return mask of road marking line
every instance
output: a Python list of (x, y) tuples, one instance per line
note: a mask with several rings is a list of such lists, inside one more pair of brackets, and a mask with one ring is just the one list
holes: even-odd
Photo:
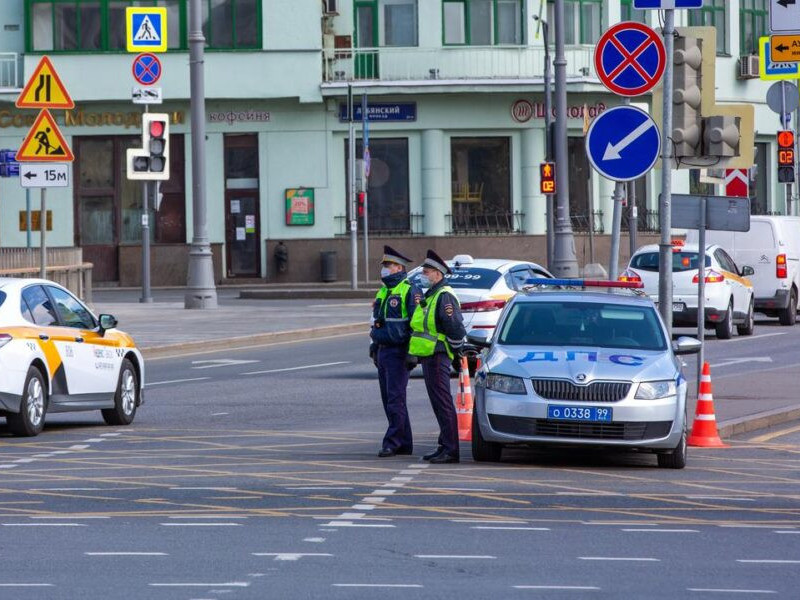
[(147, 382), (145, 385), (145, 389), (152, 386), (165, 385), (177, 383), (185, 383), (190, 382), (201, 381), (210, 379), (210, 377), (200, 377), (196, 378), (192, 378), (182, 379), (170, 380), (155, 382)]
[(338, 361), (336, 362), (324, 363), (294, 367), (268, 370), (242, 373), (242, 375), (255, 375), (275, 373), (285, 372), (332, 366), (350, 364), (350, 361)]
[(687, 590), (692, 592), (719, 593), (738, 593), (761, 594), (775, 594), (778, 592), (771, 590), (761, 590), (739, 589), (724, 589), (702, 588), (687, 588)]
[(402, 487), (406, 484), (403, 482), (392, 482), (390, 483), (381, 484), (383, 485), (380, 487), (391, 488), (398, 487)]
[(800, 534), (800, 531), (793, 531), (781, 530), (777, 530), (773, 532), (779, 534)]
[(249, 587), (250, 583), (248, 582), (230, 582), (226, 583), (150, 583), (147, 585), (154, 587), (200, 587), (215, 588), (238, 587)]
[(310, 537), (308, 538), (304, 538), (303, 541), (306, 542), (316, 543), (320, 543), (324, 542), (326, 538), (316, 537)]
[(323, 553), (252, 553), (253, 556), (262, 557), (273, 556), (275, 561), (297, 561), (301, 558), (306, 557), (333, 557), (333, 554)]
[(655, 558), (637, 557), (579, 557), (578, 556), (579, 560), (594, 561), (621, 561), (644, 562), (660, 562), (660, 559)]
[(771, 559), (737, 559), (737, 563), (745, 563), (768, 564), (800, 564), (800, 560), (783, 560), (779, 559), (775, 560)]
[(82, 450), (86, 449), (90, 447), (88, 444), (77, 444), (79, 445), (74, 445), (69, 447), (70, 450)]
[(495, 492), (495, 489), (485, 488), (473, 488), (451, 487), (437, 487), (433, 488), (427, 488), (431, 491), (455, 491), (478, 492)]
[(384, 497), (367, 497), (362, 499), (362, 502), (371, 503), (382, 503), (387, 499)]
[(503, 526), (474, 526), (470, 529), (483, 530), (498, 530), (521, 531), (550, 531), (550, 528), (534, 527), (525, 527)]
[(393, 482), (402, 482), (406, 483), (412, 481), (413, 477), (395, 477), (391, 478), (392, 483)]
[(408, 466), (409, 468), (418, 469), (424, 469), (430, 467), (430, 463), (413, 463)]
[(743, 498), (720, 496), (713, 496), (693, 495), (689, 495), (685, 497), (688, 499), (711, 500), (722, 501), (755, 502), (756, 500), (752, 498)]
[(376, 490), (372, 492), (371, 491), (371, 495), (391, 495), (393, 494), (397, 491), (393, 489), (387, 489), (385, 490)]
[(111, 519), (107, 516), (85, 516), (71, 515), (63, 516), (46, 515), (42, 516), (32, 516), (28, 518), (35, 519), (68, 519), (83, 520), (90, 519), (94, 520), (101, 519)]
[(157, 556), (168, 556), (168, 554), (163, 552), (84, 552), (85, 555), (90, 556)]
[(351, 507), (352, 508), (356, 510), (372, 510), (376, 507), (375, 506), (374, 504), (356, 504)]
[(424, 559), (496, 559), (496, 556), (486, 555), (413, 555), (417, 558)]
[(87, 488), (77, 487), (65, 487), (63, 488), (32, 488), (31, 491), (61, 492), (68, 491), (102, 491), (108, 488), (85, 487)]
[(221, 515), (174, 515), (167, 518), (174, 519), (223, 519), (234, 520), (247, 519), (247, 516)]
[(598, 591), (602, 588), (591, 586), (556, 586), (534, 585), (518, 585), (512, 586), (514, 590), (515, 589), (530, 589), (553, 590), (563, 590), (586, 591)]
[(771, 441), (772, 439), (800, 431), (800, 425), (789, 428), (765, 434), (763, 434), (755, 437), (747, 441), (758, 443), (761, 443)]
[(637, 532), (660, 533), (695, 533), (699, 532), (698, 530), (688, 529), (650, 529), (628, 528), (624, 528), (620, 531), (627, 532)]
[(340, 583), (330, 584), (334, 587), (342, 587), (347, 588), (351, 587), (356, 588), (356, 587), (373, 588), (422, 588), (423, 586), (419, 584), (356, 584), (350, 583), (346, 584)]
[(12, 469), (17, 467), (19, 465), (15, 464), (0, 464), (0, 469)]
[(226, 416), (230, 414), (226, 412), (220, 412), (218, 413), (213, 413), (209, 416)]
[(348, 512), (344, 512), (337, 517), (337, 519), (350, 520), (357, 520), (362, 518), (367, 515), (364, 513)]
[[(97, 443), (101, 442), (106, 441), (104, 438), (90, 438), (92, 439), (83, 440), (84, 442), (93, 443)], [(52, 453), (55, 454), (67, 453), (69, 452), (61, 451), (57, 451)]]
[(37, 454), (33, 455), (33, 458), (48, 458), (53, 456), (53, 454), (49, 453), (45, 453), (41, 454)]
[(233, 523), (227, 522), (225, 523), (159, 523), (163, 526), (184, 527), (221, 527), (225, 526), (229, 527), (238, 526), (243, 526), (238, 523)]
[(75, 523), (2, 523), (2, 526), (13, 527), (85, 527), (87, 524)]
[(789, 332), (776, 332), (774, 333), (770, 333), (758, 335), (750, 336), (739, 338), (735, 338), (731, 340), (726, 340), (726, 345), (730, 343), (741, 341), (753, 340), (770, 337), (786, 335)]
[(419, 475), (421, 472), (419, 470), (405, 469), (407, 470), (402, 470), (398, 473), (401, 475)]
[(169, 490), (190, 490), (213, 491), (241, 491), (237, 488), (233, 487), (170, 487)]
[(37, 460), (34, 458), (22, 458), (14, 461), (12, 462), (23, 464), (35, 462)]
[(116, 437), (121, 435), (121, 433), (117, 432), (113, 433), (107, 433), (101, 434), (101, 437)]
[(391, 524), (384, 524), (362, 523), (354, 523), (351, 521), (335, 521), (335, 520), (324, 524), (320, 524), (321, 527), (353, 527), (376, 528), (395, 528), (395, 525)]
[(15, 587), (53, 587), (55, 584), (45, 583), (0, 583), (0, 587), (6, 588), (6, 587), (10, 588)]
[(344, 487), (322, 486), (285, 486), (286, 489), (299, 490), (352, 490), (352, 487)]
[(528, 521), (514, 520), (503, 520), (481, 519), (450, 519), (451, 522), (458, 523), (468, 523), (489, 524), (526, 525)]

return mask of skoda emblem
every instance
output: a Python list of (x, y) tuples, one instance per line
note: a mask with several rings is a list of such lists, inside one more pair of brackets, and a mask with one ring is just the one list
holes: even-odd
[(582, 382), (586, 381), (587, 377), (585, 374), (581, 373), (576, 376), (576, 378), (578, 382)]

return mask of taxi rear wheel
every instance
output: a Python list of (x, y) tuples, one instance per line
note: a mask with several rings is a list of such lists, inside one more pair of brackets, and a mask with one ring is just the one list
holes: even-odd
[(680, 441), (677, 447), (672, 452), (659, 454), (657, 455), (658, 465), (661, 468), (681, 469), (685, 468), (687, 460), (687, 438), (686, 431), (684, 430)]
[(719, 322), (715, 325), (716, 334), (718, 339), (730, 339), (733, 335), (733, 311), (732, 304), (729, 304), (723, 320)]
[(473, 459), (477, 462), (499, 462), (502, 454), (502, 445), (500, 444), (486, 441), (482, 436), (476, 412), (473, 412), (472, 431), (472, 453)]
[(138, 404), (139, 396), (139, 391), (138, 382), (135, 369), (132, 363), (127, 359), (123, 359), (117, 389), (114, 399), (114, 408), (101, 410), (101, 413), (106, 423), (110, 425), (128, 425), (133, 422)]
[(23, 390), (19, 413), (7, 415), (7, 424), (12, 433), (18, 436), (32, 437), (37, 435), (43, 430), (47, 405), (47, 396), (46, 387), (43, 376), (38, 368), (31, 366), (28, 371)]

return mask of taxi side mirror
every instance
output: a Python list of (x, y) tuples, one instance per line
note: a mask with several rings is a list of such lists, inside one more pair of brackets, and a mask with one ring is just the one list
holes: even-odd
[(755, 271), (753, 267), (744, 265), (746, 266), (741, 266), (741, 271), (740, 275), (743, 277), (747, 277), (751, 276), (755, 274)]
[(490, 334), (488, 331), (482, 330), (475, 330), (466, 335), (467, 343), (480, 348), (488, 348), (492, 345), (489, 339)]
[(691, 337), (679, 337), (673, 344), (673, 352), (677, 355), (683, 355), (694, 354), (700, 351), (702, 344), (699, 340)]
[(101, 336), (104, 335), (105, 331), (111, 329), (116, 328), (118, 323), (117, 319), (113, 316), (108, 314), (101, 314), (99, 317), (99, 332)]

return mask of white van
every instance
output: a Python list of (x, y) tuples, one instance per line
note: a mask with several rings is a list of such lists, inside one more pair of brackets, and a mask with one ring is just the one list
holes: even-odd
[[(753, 267), (756, 273), (749, 278), (755, 288), (755, 310), (772, 317), (779, 317), (781, 325), (794, 325), (797, 316), (798, 294), (800, 287), (800, 217), (752, 215), (749, 232), (706, 231), (707, 244), (716, 244), (727, 250), (737, 264), (745, 264)], [(689, 230), (686, 241), (696, 243), (698, 239), (698, 230)]]

